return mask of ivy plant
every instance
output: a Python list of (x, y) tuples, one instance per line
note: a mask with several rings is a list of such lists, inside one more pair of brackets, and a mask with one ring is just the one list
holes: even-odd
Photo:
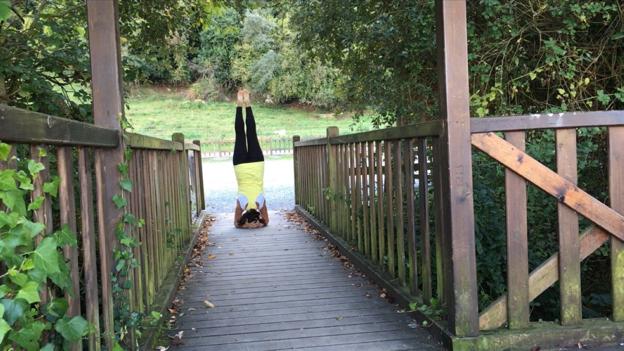
[[(89, 323), (81, 316), (67, 316), (68, 302), (64, 297), (47, 297), (49, 289), (62, 292), (61, 296), (71, 292), (72, 285), (69, 268), (61, 251), (64, 246), (77, 246), (76, 236), (65, 226), (52, 231), (46, 231), (45, 225), (32, 220), (33, 212), (41, 208), (48, 199), (44, 196), (31, 197), (34, 188), (33, 181), (37, 179), (45, 168), (44, 164), (30, 159), (24, 169), (0, 169), (0, 260), (3, 264), (0, 277), (0, 350), (12, 350), (16, 349), (49, 351), (66, 347), (70, 343), (78, 341), (89, 333), (90, 329)], [(57, 196), (58, 188), (58, 177), (42, 185), (44, 193), (53, 198)], [(4, 162), (9, 161), (11, 146), (0, 142), (0, 161)]]

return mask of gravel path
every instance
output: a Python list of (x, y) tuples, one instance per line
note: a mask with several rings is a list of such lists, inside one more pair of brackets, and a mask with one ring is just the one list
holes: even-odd
[[(216, 213), (233, 212), (237, 190), (236, 180), (231, 160), (220, 160), (204, 159), (203, 163), (204, 179), (204, 184), (206, 195), (207, 210), (212, 213)], [(268, 207), (271, 210), (291, 210), (294, 206), (294, 179), (293, 162), (292, 158), (283, 158), (275, 159), (267, 158), (265, 161), (265, 175), (264, 184)]]

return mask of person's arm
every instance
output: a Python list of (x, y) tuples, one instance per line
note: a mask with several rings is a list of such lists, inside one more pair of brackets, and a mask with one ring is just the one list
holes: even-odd
[(264, 224), (265, 226), (269, 224), (269, 218), (268, 211), (266, 203), (266, 199), (260, 211), (263, 219), (264, 219)]
[(243, 211), (238, 200), (236, 201), (236, 205), (234, 217), (234, 224), (236, 228), (239, 228), (239, 222), (242, 216)]

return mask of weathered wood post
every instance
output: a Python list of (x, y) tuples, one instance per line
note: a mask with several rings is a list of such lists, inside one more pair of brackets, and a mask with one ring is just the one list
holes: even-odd
[(331, 138), (337, 137), (339, 134), (339, 127), (331, 126), (326, 129), (327, 145), (328, 180), (329, 194), (329, 209), (330, 213), (329, 218), (329, 226), (334, 234), (338, 232), (337, 225), (338, 220), (337, 213), (337, 195), (339, 191), (338, 188), (337, 165), (337, 146), (331, 144)]
[(205, 207), (205, 198), (203, 178), (203, 164), (201, 148), (201, 144), (200, 140), (193, 140), (193, 144), (197, 145), (199, 147), (199, 151), (195, 152), (196, 163), (197, 181), (197, 188), (196, 190), (198, 194), (198, 200), (197, 204), (198, 208), (198, 216)]
[[(609, 184), (610, 206), (615, 210), (624, 213), (624, 174), (622, 171), (624, 168), (624, 127), (609, 127), (608, 131), (609, 141)], [(610, 239), (611, 271), (612, 296), (613, 302), (612, 319), (615, 321), (624, 321), (624, 242), (612, 235)]]
[(295, 144), (300, 141), (300, 136), (296, 135), (292, 138), (293, 155), (294, 187), (295, 201), (295, 205), (301, 205), (300, 194), (300, 190), (301, 184), (299, 180), (298, 169), (298, 156), (296, 150)]
[(446, 275), (451, 275), (448, 288), (449, 328), (456, 336), (474, 336), (479, 333), (478, 318), (478, 300), (476, 278), (472, 173), (471, 153), (467, 42), (466, 1), (436, 0), (437, 22), (437, 36), (440, 91), (440, 102), (442, 117), (448, 124), (441, 137), (442, 168), (441, 166), (444, 195), (442, 202), (443, 213), (442, 224), (449, 246), (443, 254), (451, 256), (451, 263)]
[[(121, 66), (117, 0), (87, 1), (88, 26), (92, 79), (93, 111), (94, 121), (96, 125), (121, 131), (120, 119), (123, 115), (122, 73)], [(119, 184), (120, 176), (117, 167), (123, 160), (123, 146), (121, 142), (119, 147), (115, 149), (97, 149), (95, 157), (99, 243), (100, 247), (101, 288), (103, 312), (104, 333), (103, 337), (108, 349), (113, 349), (114, 323), (111, 279), (112, 267), (112, 250), (115, 245), (115, 227), (120, 220), (123, 212), (116, 208), (112, 200), (114, 195), (121, 195)]]
[(181, 143), (182, 147), (179, 158), (178, 164), (178, 168), (180, 171), (180, 175), (181, 179), (178, 181), (183, 182), (179, 186), (184, 195), (184, 198), (182, 202), (181, 211), (183, 212), (184, 218), (183, 224), (184, 236), (185, 237), (190, 234), (191, 227), (192, 215), (190, 209), (191, 204), (190, 199), (189, 173), (188, 160), (188, 153), (185, 144), (185, 139), (183, 133), (174, 133), (172, 136), (172, 141)]

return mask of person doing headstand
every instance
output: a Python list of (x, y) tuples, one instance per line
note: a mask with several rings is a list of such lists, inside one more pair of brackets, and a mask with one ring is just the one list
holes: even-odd
[[(268, 225), (269, 220), (263, 186), (264, 176), (264, 156), (257, 137), (256, 126), (250, 102), (249, 92), (242, 88), (237, 95), (237, 103), (235, 119), (235, 142), (233, 160), (234, 169), (238, 185), (238, 194), (236, 202), (235, 217), (234, 225), (238, 228), (258, 228)], [(246, 118), (243, 124), (243, 107), (245, 107)]]

